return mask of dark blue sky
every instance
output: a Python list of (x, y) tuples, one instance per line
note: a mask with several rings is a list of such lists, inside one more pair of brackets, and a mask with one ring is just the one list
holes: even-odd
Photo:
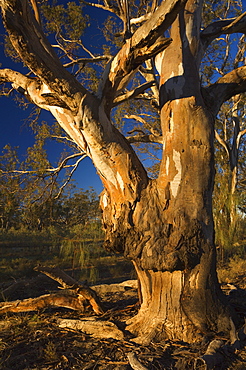
[[(0, 147), (0, 153), (5, 145), (9, 143), (12, 147), (17, 146), (19, 147), (18, 152), (20, 156), (24, 156), (27, 148), (33, 144), (34, 138), (31, 130), (25, 122), (32, 108), (25, 110), (19, 107), (17, 103), (13, 101), (13, 99), (5, 97), (0, 97), (0, 122), (1, 126)], [(86, 189), (92, 187), (99, 193), (102, 189), (102, 184), (90, 159), (86, 157), (80, 164), (73, 176), (73, 179), (77, 182), (79, 187)], [(15, 63), (5, 56), (2, 43), (3, 39), (4, 29), (0, 18), (0, 68), (10, 68), (22, 72), (22, 65)], [(47, 146), (50, 161), (54, 166), (59, 159), (59, 155), (63, 148), (60, 144), (52, 142)], [(48, 122), (54, 120), (53, 116), (48, 112), (44, 112), (42, 119)], [(94, 17), (98, 17), (96, 13)]]

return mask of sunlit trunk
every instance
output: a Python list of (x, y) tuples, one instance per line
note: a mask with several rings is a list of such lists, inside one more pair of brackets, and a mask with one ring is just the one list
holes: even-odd
[[(228, 334), (230, 328), (230, 322), (223, 301), (216, 274), (216, 256), (214, 242), (214, 230), (212, 214), (212, 196), (214, 176), (213, 142), (214, 138), (213, 119), (203, 100), (200, 91), (200, 82), (195, 59), (196, 50), (189, 43), (189, 31), (184, 14), (172, 26), (173, 44), (163, 52), (161, 63), (159, 57), (159, 64), (161, 76), (160, 92), (161, 98), (161, 118), (164, 143), (160, 173), (156, 183), (156, 204), (152, 207), (148, 218), (154, 223), (142, 235), (149, 235), (137, 256), (131, 255), (134, 260), (141, 286), (142, 304), (138, 315), (129, 322), (128, 329), (138, 336), (137, 341), (146, 343), (158, 337), (174, 338), (190, 342), (198, 340), (207, 333), (220, 331)], [(142, 203), (142, 213), (138, 205), (138, 215), (147, 214), (146, 207)], [(144, 225), (143, 216), (139, 216), (139, 228)], [(153, 194), (149, 194), (150, 202), (153, 202)]]

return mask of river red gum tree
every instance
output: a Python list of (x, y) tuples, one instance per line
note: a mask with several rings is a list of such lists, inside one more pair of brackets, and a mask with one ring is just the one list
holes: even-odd
[[(3, 21), (13, 46), (26, 66), (31, 70), (35, 78), (9, 69), (0, 70), (1, 82), (10, 82), (15, 89), (23, 91), (28, 99), (40, 108), (50, 111), (65, 131), (92, 160), (104, 185), (101, 201), (104, 228), (106, 232), (105, 247), (123, 254), (134, 262), (141, 286), (142, 302), (138, 315), (130, 320), (127, 328), (136, 335), (136, 341), (147, 343), (154, 338), (164, 337), (192, 342), (200, 339), (202, 335), (220, 332), (228, 333), (230, 329), (230, 317), (224, 304), (217, 279), (212, 212), (212, 197), (214, 170), (213, 157), (214, 119), (224, 101), (237, 94), (246, 90), (246, 67), (240, 67), (206, 88), (202, 88), (199, 73), (200, 63), (208, 45), (222, 33), (244, 32), (246, 28), (246, 15), (233, 19), (213, 23), (201, 32), (201, 18), (203, 1), (185, 0), (163, 0), (158, 7), (153, 5), (152, 9), (136, 22), (138, 28), (110, 61), (105, 70), (96, 96), (88, 92), (63, 66), (46, 38), (27, 1), (13, 0), (1, 0)], [(110, 115), (112, 108), (123, 101), (134, 97), (148, 89), (159, 95), (162, 138), (149, 135), (150, 140), (163, 143), (163, 154), (158, 178), (154, 180), (149, 178), (142, 164), (128, 141), (113, 125)], [(155, 66), (160, 76), (159, 86), (153, 77), (133, 91), (125, 93), (124, 89), (143, 63), (148, 65), (150, 59), (155, 60)], [(100, 7), (112, 11), (106, 1)], [(163, 33), (170, 30), (170, 38), (165, 38)]]

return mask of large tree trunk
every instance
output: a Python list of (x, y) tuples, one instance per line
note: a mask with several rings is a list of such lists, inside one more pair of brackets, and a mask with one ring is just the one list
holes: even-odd
[(200, 341), (208, 335), (212, 336), (219, 332), (228, 335), (230, 328), (230, 323), (228, 319), (228, 313), (220, 300), (221, 294), (216, 283), (216, 278), (213, 273), (209, 270), (210, 261), (204, 256), (200, 264), (190, 271), (156, 271), (137, 268), (138, 275), (141, 286), (142, 304), (140, 309), (138, 315), (127, 322), (127, 329), (138, 337), (134, 341), (144, 344), (148, 344), (151, 340), (173, 339), (188, 342)]
[(172, 26), (171, 36), (174, 41), (159, 58), (162, 64), (158, 66), (161, 74), (161, 118), (164, 143), (160, 173), (158, 179), (150, 181), (140, 194), (130, 212), (122, 208), (121, 213), (121, 222), (114, 228), (108, 225), (116, 225), (115, 218), (109, 216), (104, 208), (104, 216), (107, 220), (107, 237), (111, 246), (116, 244), (124, 246), (124, 255), (134, 261), (140, 282), (142, 295), (142, 304), (138, 315), (129, 322), (128, 329), (138, 336), (137, 341), (146, 344), (154, 338), (163, 337), (191, 342), (198, 340), (204, 335), (219, 332), (229, 333), (230, 327), (229, 315), (223, 303), (216, 273), (216, 261), (212, 212), (212, 197), (214, 173), (213, 152), (213, 118), (206, 106), (200, 91), (200, 82), (197, 67), (197, 53), (196, 32), (193, 28), (201, 6), (193, 7), (188, 4), (185, 13), (181, 11), (179, 17)]

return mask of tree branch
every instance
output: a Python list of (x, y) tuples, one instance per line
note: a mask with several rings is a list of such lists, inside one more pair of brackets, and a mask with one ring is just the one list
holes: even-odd
[(217, 21), (207, 26), (201, 33), (201, 37), (203, 44), (204, 49), (206, 49), (211, 42), (216, 38), (222, 34), (242, 33), (246, 34), (246, 12), (245, 12), (236, 18)]
[(112, 13), (113, 13), (119, 17), (120, 17), (119, 14), (119, 10), (115, 7), (110, 7), (108, 3), (106, 4), (108, 5), (103, 5), (98, 3), (94, 3), (88, 2), (84, 0), (81, 0), (82, 3), (86, 5), (102, 9), (106, 11), (108, 11)]
[(67, 68), (79, 63), (94, 63), (102, 61), (111, 59), (112, 57), (113, 56), (106, 55), (105, 56), (101, 56), (90, 58), (79, 58), (73, 61), (69, 62), (65, 64), (62, 65), (66, 68)]
[(224, 148), (228, 157), (229, 159), (230, 157), (230, 153), (229, 155), (230, 149), (228, 145), (225, 141), (225, 140), (222, 139), (216, 130), (215, 131), (215, 137), (218, 141)]
[[(1, 173), (4, 174), (14, 173), (19, 174), (34, 174), (40, 172), (46, 172), (49, 174), (51, 173), (56, 174), (61, 171), (61, 170), (66, 168), (77, 167), (80, 161), (84, 159), (87, 155), (84, 153), (76, 153), (74, 154), (69, 156), (64, 159), (58, 167), (52, 168), (48, 168), (44, 170), (36, 171), (38, 170), (16, 170), (6, 171), (0, 170)], [(67, 165), (65, 164), (71, 159), (75, 158), (77, 157), (81, 157), (75, 164)]]
[(131, 25), (135, 25), (143, 22), (147, 20), (152, 16), (153, 12), (149, 12), (149, 13), (143, 15), (137, 18), (132, 18), (130, 19), (130, 23)]
[(162, 136), (158, 136), (151, 134), (140, 134), (132, 136), (127, 136), (126, 139), (127, 139), (129, 143), (154, 143), (163, 144), (163, 138)]
[[(157, 129), (153, 128), (151, 124), (147, 121), (141, 117), (133, 114), (131, 115), (125, 115), (124, 117), (128, 119), (133, 119), (139, 122), (145, 126), (143, 127), (147, 127), (147, 128), (153, 135), (157, 137), (161, 137), (160, 133)], [(149, 114), (148, 116), (150, 116)]]
[(22, 88), (25, 92), (26, 91), (30, 83), (33, 82), (33, 78), (28, 77), (19, 72), (11, 70), (12, 69), (0, 69), (0, 83), (7, 82), (11, 82), (14, 89), (18, 90), (18, 88)]
[(153, 95), (157, 105), (159, 105), (159, 83), (158, 83), (154, 69), (154, 66), (153, 59), (150, 59), (146, 61), (146, 65), (147, 69), (145, 68), (140, 67), (139, 70), (140, 74), (145, 78), (147, 82), (151, 82), (149, 81), (153, 80), (155, 81), (155, 83), (151, 88)]
[(221, 106), (224, 102), (228, 100), (235, 95), (242, 93), (246, 91), (246, 66), (242, 66), (230, 72), (224, 76), (218, 79), (218, 81), (206, 88), (202, 89), (204, 96), (205, 100), (206, 100), (210, 110), (213, 114), (215, 118)]
[(63, 271), (58, 268), (44, 267), (38, 266), (33, 270), (43, 273), (60, 284), (65, 291), (52, 294), (48, 294), (35, 298), (31, 298), (9, 302), (0, 302), (0, 314), (8, 312), (21, 312), (34, 311), (51, 307), (64, 307), (76, 310), (83, 311), (83, 303), (88, 301), (94, 312), (98, 315), (103, 313), (104, 311), (101, 305), (99, 298), (94, 290), (79, 283)]
[(59, 198), (63, 190), (69, 182), (71, 179), (73, 174), (76, 170), (77, 169), (79, 164), (87, 155), (85, 153), (73, 166), (73, 168), (68, 177), (61, 187), (60, 188), (58, 193), (55, 198), (55, 199)]
[(22, 300), (13, 301), (7, 302), (0, 302), (0, 315), (9, 312), (22, 312), (35, 311), (52, 307), (64, 307), (69, 309), (82, 311), (84, 310), (83, 306), (83, 302), (79, 300), (77, 295), (70, 291), (66, 291), (56, 293), (43, 295), (36, 298), (30, 298)]
[(75, 292), (83, 300), (88, 300), (96, 314), (102, 314), (103, 312), (99, 299), (96, 293), (90, 288), (78, 283), (78, 282), (57, 267), (55, 268), (38, 266), (33, 270), (41, 272), (48, 276), (52, 279), (56, 281), (65, 289), (69, 289)]
[[(23, 61), (34, 74), (40, 78), (40, 80), (58, 94), (59, 98), (65, 102), (72, 110), (77, 110), (82, 95), (88, 93), (82, 86), (62, 65), (60, 61), (43, 32), (40, 26), (34, 17), (26, 0), (21, 1), (15, 0), (2, 0), (1, 3), (2, 14), (5, 27), (9, 34), (10, 41), (20, 56)], [(77, 99), (75, 99), (75, 95), (77, 92)], [(78, 97), (78, 92), (80, 93)]]
[(113, 102), (113, 107), (114, 107), (121, 103), (130, 99), (132, 99), (143, 93), (145, 90), (151, 87), (155, 84), (155, 81), (149, 81), (151, 82), (147, 82), (139, 86), (135, 89), (126, 93), (115, 98)]
[(128, 39), (116, 56), (113, 59), (110, 63), (100, 86), (100, 90), (98, 92), (98, 97), (106, 96), (107, 100), (105, 103), (106, 111), (110, 111), (117, 91), (118, 91), (124, 88), (128, 82), (130, 76), (144, 61), (154, 56), (169, 46), (171, 39), (163, 38), (163, 34), (173, 22), (180, 10), (185, 4), (187, 0), (168, 0), (161, 3), (161, 4), (153, 14), (143, 25), (139, 27), (130, 39)]
[(138, 357), (134, 354), (136, 353), (131, 352), (127, 354), (127, 357), (129, 362), (132, 369), (137, 370), (148, 370), (148, 368), (141, 364), (137, 358)]

